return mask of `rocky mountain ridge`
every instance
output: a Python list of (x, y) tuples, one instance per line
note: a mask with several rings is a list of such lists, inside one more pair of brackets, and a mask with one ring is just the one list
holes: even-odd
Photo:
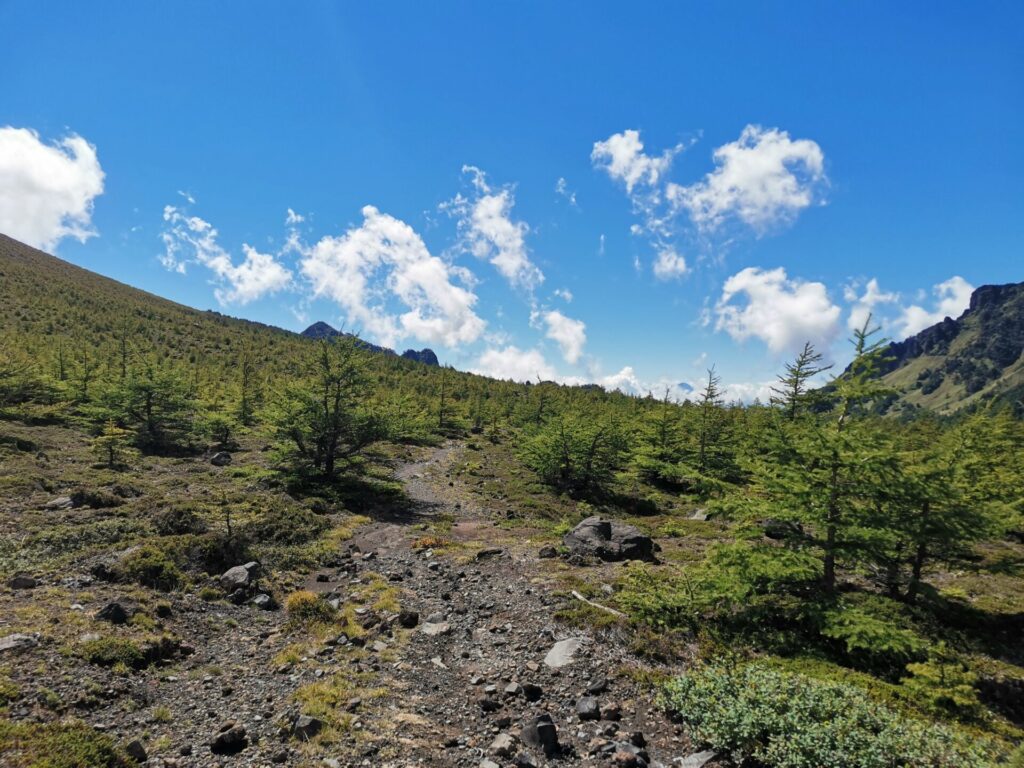
[[(334, 328), (324, 321), (317, 321), (304, 330), (300, 335), (314, 339), (333, 338), (337, 336), (351, 335)], [(421, 350), (407, 349), (402, 353), (401, 357), (431, 366), (439, 366), (439, 362), (435, 352), (427, 347)], [(364, 341), (359, 339), (359, 344), (370, 351), (393, 355), (397, 354), (394, 350)]]
[(950, 317), (902, 341), (891, 343), (885, 352), (889, 359), (882, 379), (900, 393), (893, 404), (896, 409), (925, 407), (947, 414), (983, 400), (995, 400), (1013, 405), (1024, 397), (1024, 282), (1001, 285), (988, 285), (977, 288), (972, 295), (968, 309), (956, 319)]

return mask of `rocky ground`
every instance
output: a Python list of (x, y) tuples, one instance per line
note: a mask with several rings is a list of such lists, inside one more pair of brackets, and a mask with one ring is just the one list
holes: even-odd
[[(695, 752), (678, 726), (668, 721), (653, 700), (649, 669), (629, 652), (620, 630), (577, 629), (556, 621), (555, 612), (576, 601), (567, 585), (576, 566), (551, 556), (526, 528), (507, 529), (469, 494), (451, 467), (466, 448), (452, 443), (401, 465), (396, 472), (414, 506), (363, 526), (341, 548), (331, 567), (309, 575), (305, 588), (328, 597), (360, 630), (337, 634), (296, 625), (286, 614), (174, 592), (150, 611), (159, 617), (153, 631), (172, 631), (182, 645), (156, 650), (165, 660), (130, 676), (92, 665), (69, 665), (67, 643), (95, 631), (97, 611), (114, 600), (129, 609), (147, 598), (81, 575), (70, 575), (61, 583), (9, 590), (2, 605), (23, 620), (41, 592), (67, 605), (66, 618), (51, 617), (49, 630), (26, 636), (0, 655), (12, 683), (37, 695), (14, 700), (7, 715), (14, 721), (53, 718), (54, 712), (71, 714), (110, 734), (155, 766), (402, 765), (518, 766), (541, 765), (714, 765), (710, 755)], [(596, 578), (620, 565), (608, 563), (589, 567)]]

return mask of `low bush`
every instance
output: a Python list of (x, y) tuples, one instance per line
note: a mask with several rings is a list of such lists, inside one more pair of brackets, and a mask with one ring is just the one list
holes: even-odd
[(82, 658), (88, 662), (97, 666), (110, 667), (120, 664), (133, 669), (140, 669), (145, 666), (145, 655), (142, 648), (134, 641), (124, 638), (108, 636), (87, 640), (82, 644), (80, 651)]
[(120, 496), (105, 490), (82, 487), (74, 490), (70, 496), (74, 507), (87, 507), (95, 509), (101, 509), (117, 507), (124, 503), (124, 499)]
[(144, 545), (128, 555), (117, 567), (117, 574), (122, 580), (135, 582), (145, 586), (163, 591), (169, 591), (180, 587), (184, 581), (184, 577), (175, 563), (167, 553), (151, 545)]
[(308, 590), (301, 590), (293, 593), (285, 599), (285, 609), (290, 619), (300, 624), (319, 623), (325, 623), (333, 620), (337, 612), (327, 601), (320, 596)]
[(662, 705), (684, 722), (696, 742), (713, 750), (729, 753), (738, 761), (750, 760), (767, 768), (806, 768), (810, 766), (842, 766), (846, 768), (979, 768), (993, 764), (996, 746), (945, 726), (910, 718), (876, 701), (854, 686), (827, 682), (774, 668), (759, 661), (737, 666), (713, 664), (698, 667), (668, 682), (662, 693)]
[(40, 724), (0, 720), (0, 757), (4, 766), (15, 768), (121, 768), (131, 764), (117, 748), (110, 737), (77, 720)]
[(301, 544), (313, 540), (329, 527), (329, 521), (324, 516), (304, 507), (298, 506), (290, 506), (282, 502), (273, 502), (267, 507), (251, 522), (244, 527), (243, 534), (249, 541), (265, 544)]
[(191, 534), (201, 534), (207, 530), (207, 524), (200, 513), (202, 509), (197, 504), (176, 504), (157, 511), (152, 518), (153, 526), (157, 533), (163, 536)]

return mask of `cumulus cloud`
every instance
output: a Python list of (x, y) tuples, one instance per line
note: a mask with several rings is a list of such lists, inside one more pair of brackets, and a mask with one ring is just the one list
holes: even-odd
[(473, 191), (470, 197), (459, 195), (441, 207), (451, 215), (456, 216), (464, 247), (476, 257), (489, 260), (511, 285), (531, 292), (544, 281), (544, 274), (530, 259), (525, 237), (530, 230), (525, 222), (513, 220), (511, 215), (515, 200), (512, 188), (506, 187), (495, 190), (488, 184), (485, 173), (476, 166), (463, 166), (462, 172), (471, 176)]
[[(421, 238), (409, 225), (370, 206), (362, 208), (363, 223), (339, 237), (325, 237), (303, 252), (299, 267), (317, 296), (332, 299), (345, 311), (350, 322), (382, 344), (393, 346), (402, 338), (412, 337), (425, 342), (453, 346), (476, 341), (484, 331), (485, 323), (473, 310), (478, 297), (472, 292), (473, 276), (468, 270), (458, 268), (431, 254)], [(388, 308), (388, 299), (397, 300), (408, 309), (397, 315)]]
[(713, 156), (717, 167), (701, 181), (690, 186), (668, 185), (665, 194), (674, 207), (687, 210), (692, 221), (702, 230), (714, 230), (731, 217), (735, 217), (760, 234), (794, 219), (799, 212), (814, 203), (819, 189), (826, 181), (823, 152), (816, 142), (806, 139), (792, 140), (787, 132), (774, 128), (767, 129), (754, 125), (747, 125), (738, 140), (718, 147)]
[(572, 292), (568, 289), (555, 289), (553, 293), (555, 297), (560, 298), (567, 303), (571, 303), (574, 297)]
[(229, 253), (217, 243), (218, 232), (210, 223), (197, 216), (188, 215), (177, 207), (169, 205), (164, 208), (163, 218), (167, 226), (160, 236), (166, 249), (159, 259), (166, 268), (185, 274), (188, 263), (198, 263), (210, 269), (219, 285), (214, 294), (220, 304), (240, 303), (244, 304), (289, 287), (292, 282), (292, 273), (272, 255), (260, 252), (246, 243), (243, 247), (244, 257), (241, 264), (235, 265)]
[(72, 134), (51, 144), (44, 143), (34, 130), (0, 126), (0, 232), (38, 248), (51, 250), (64, 238), (70, 237), (82, 242), (96, 234), (91, 221), (94, 199), (104, 191), (104, 174), (98, 159), (96, 148), (82, 137)]
[(960, 276), (955, 276), (934, 286), (932, 292), (934, 297), (933, 308), (929, 310), (920, 305), (911, 305), (904, 307), (896, 323), (899, 340), (913, 335), (928, 327), (941, 322), (947, 317), (956, 319), (968, 308), (974, 287)]
[(682, 150), (682, 145), (678, 145), (666, 151), (659, 156), (645, 154), (639, 131), (634, 129), (628, 129), (622, 132), (611, 135), (608, 139), (594, 143), (591, 154), (591, 160), (594, 166), (603, 170), (613, 179), (625, 183), (627, 194), (632, 194), (638, 185), (654, 187), (668, 170), (675, 155)]
[(881, 290), (877, 278), (872, 278), (866, 283), (862, 294), (858, 292), (859, 286), (855, 284), (849, 285), (844, 289), (844, 297), (851, 305), (846, 326), (851, 330), (862, 328), (870, 315), (875, 316), (877, 305), (894, 303), (899, 300), (899, 294), (894, 292), (885, 292)]
[(491, 348), (483, 352), (471, 369), (475, 373), (502, 380), (511, 380), (519, 382), (545, 380), (559, 380), (558, 374), (539, 350), (522, 350), (512, 344), (501, 349)]
[(741, 341), (754, 337), (763, 340), (772, 352), (781, 353), (793, 350), (807, 341), (823, 346), (835, 338), (841, 309), (829, 299), (825, 285), (819, 282), (809, 282), (788, 278), (784, 268), (768, 270), (752, 267), (743, 270), (727, 279), (714, 311), (717, 317), (716, 330), (724, 330), (735, 339)]
[(688, 270), (687, 263), (684, 257), (676, 252), (674, 248), (668, 247), (664, 247), (659, 252), (653, 266), (653, 271), (656, 277), (660, 280), (668, 280), (684, 276)]
[(593, 145), (591, 159), (593, 166), (607, 173), (612, 180), (623, 183), (634, 213), (641, 221), (631, 226), (631, 233), (638, 236), (649, 235), (654, 239), (656, 245), (672, 235), (671, 212), (665, 209), (664, 180), (676, 154), (683, 150), (683, 145), (679, 144), (656, 156), (646, 154), (638, 130), (625, 130)]
[(563, 357), (569, 364), (576, 364), (579, 360), (586, 342), (585, 324), (581, 321), (570, 318), (555, 309), (543, 313), (543, 320), (546, 327), (546, 337), (553, 340), (559, 345)]
[(304, 222), (305, 220), (305, 216), (299, 214), (289, 207), (286, 213), (286, 218), (285, 223), (289, 226), (295, 226)]

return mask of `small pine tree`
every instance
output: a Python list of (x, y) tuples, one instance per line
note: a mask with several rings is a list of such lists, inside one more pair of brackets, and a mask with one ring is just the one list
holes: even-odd
[(129, 459), (135, 452), (131, 446), (133, 435), (131, 431), (118, 426), (113, 420), (109, 420), (104, 426), (102, 431), (92, 441), (92, 450), (107, 467), (112, 469), (127, 463)]
[(817, 376), (831, 369), (833, 365), (822, 365), (823, 356), (814, 349), (813, 345), (807, 342), (794, 361), (785, 365), (785, 374), (778, 376), (779, 386), (772, 388), (772, 403), (782, 408), (788, 419), (795, 420), (800, 412), (822, 399), (818, 391), (809, 389), (810, 382)]

